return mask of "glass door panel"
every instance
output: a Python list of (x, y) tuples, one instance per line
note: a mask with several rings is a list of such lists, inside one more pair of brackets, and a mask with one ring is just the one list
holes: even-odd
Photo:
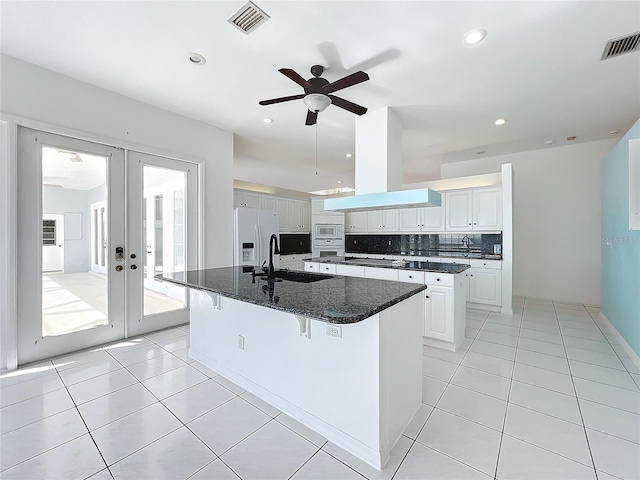
[(101, 145), (23, 128), (18, 129), (18, 267), (21, 277), (18, 293), (18, 360), (20, 364), (104, 343), (124, 336), (124, 275), (122, 261), (118, 262), (112, 254), (115, 246), (124, 246), (124, 156), (121, 150)]

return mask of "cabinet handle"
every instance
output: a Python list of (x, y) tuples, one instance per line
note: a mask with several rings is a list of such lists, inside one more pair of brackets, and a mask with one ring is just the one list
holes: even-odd
[(429, 296), (427, 294), (425, 298), (427, 298), (428, 300)]
[(471, 225), (471, 223), (468, 223), (468, 225)]
[(474, 275), (471, 274), (470, 276), (472, 277)]
[(486, 266), (488, 264), (484, 263), (482, 264)]
[(440, 279), (439, 278), (436, 279), (439, 283)]
[(412, 275), (409, 275), (409, 278), (413, 278)]
[(475, 223), (474, 221), (474, 225), (477, 225), (476, 221)]

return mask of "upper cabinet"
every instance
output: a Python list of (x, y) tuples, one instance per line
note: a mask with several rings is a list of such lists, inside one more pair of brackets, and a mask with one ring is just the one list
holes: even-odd
[(389, 209), (385, 210), (367, 211), (367, 217), (368, 231), (371, 232), (398, 232), (398, 209)]
[(274, 211), (278, 213), (280, 232), (310, 232), (311, 226), (311, 205), (310, 201), (301, 200), (279, 197), (271, 195), (236, 189), (234, 192), (234, 208), (255, 208)]
[(462, 232), (467, 231), (502, 231), (502, 189), (498, 187), (468, 190), (450, 191), (445, 194), (446, 230)]
[(311, 212), (313, 215), (332, 216), (344, 217), (346, 213), (339, 211), (324, 210), (324, 198), (313, 198), (311, 201)]
[(253, 192), (240, 190), (234, 190), (234, 208), (246, 207), (249, 208), (261, 208), (261, 194)]
[(367, 213), (369, 213), (365, 211), (358, 212), (345, 212), (345, 233), (367, 233), (368, 229)]
[(446, 230), (451, 231), (472, 231), (472, 208), (473, 194), (471, 190), (454, 191), (446, 192), (445, 196), (446, 226)]
[(502, 231), (502, 188), (491, 188), (489, 189), (477, 189), (473, 190), (473, 230), (478, 231)]
[(403, 232), (441, 232), (445, 230), (445, 211), (444, 200), (445, 196), (443, 194), (443, 205), (439, 207), (407, 208), (398, 210), (398, 231)]

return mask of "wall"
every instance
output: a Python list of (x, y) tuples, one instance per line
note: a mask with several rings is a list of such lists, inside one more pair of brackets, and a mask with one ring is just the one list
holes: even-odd
[[(205, 211), (201, 212), (204, 266), (209, 267), (232, 265), (233, 159), (233, 134), (208, 124), (175, 114), (5, 55), (0, 55), (0, 100), (2, 121), (8, 121), (9, 141), (8, 176), (2, 179), (3, 188), (15, 182), (15, 161), (15, 126), (20, 125), (105, 144), (195, 162), (202, 167), (201, 195)], [(3, 313), (0, 323), (9, 323), (8, 314)], [(0, 262), (0, 266), (11, 265), (11, 257)], [(16, 283), (14, 270), (10, 287), (1, 287), (8, 290)], [(6, 337), (12, 337), (16, 334), (10, 327)], [(0, 366), (4, 366), (5, 356), (1, 355)], [(15, 205), (8, 205), (9, 216)], [(9, 255), (4, 248), (0, 255)], [(8, 196), (15, 198), (15, 192)]]
[(65, 238), (64, 247), (64, 273), (71, 273), (86, 272), (90, 270), (90, 251), (91, 246), (90, 239), (91, 230), (90, 217), (90, 211), (88, 197), (88, 191), (53, 187), (43, 187), (43, 213), (48, 214), (82, 213), (82, 239), (76, 240), (69, 240)]
[(640, 139), (640, 119), (614, 147), (601, 163), (602, 181), (602, 226), (601, 257), (602, 265), (601, 278), (602, 292), (601, 311), (635, 352), (640, 356), (640, 231), (629, 231), (629, 139)]
[(442, 179), (499, 172), (502, 164), (511, 163), (513, 167), (513, 294), (531, 297), (552, 299), (596, 305), (600, 304), (600, 162), (617, 141), (612, 139), (517, 153), (441, 165)]

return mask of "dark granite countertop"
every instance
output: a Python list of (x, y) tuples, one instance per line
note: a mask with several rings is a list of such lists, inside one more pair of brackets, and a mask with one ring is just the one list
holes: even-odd
[(372, 259), (343, 256), (330, 256), (328, 257), (316, 257), (303, 259), (304, 261), (335, 264), (354, 265), (365, 266), (379, 268), (387, 268), (403, 270), (414, 270), (439, 273), (457, 274), (467, 270), (471, 266), (463, 264), (416, 261), (403, 261), (402, 263), (389, 260), (385, 261), (381, 261), (378, 259)]
[[(157, 279), (180, 285), (211, 292), (242, 301), (330, 323), (342, 324), (355, 323), (363, 320), (426, 289), (425, 285), (371, 279), (279, 270), (284, 276), (288, 275), (298, 281), (283, 279), (275, 282), (267, 281), (265, 277), (253, 276), (254, 267), (245, 267), (239, 266), (207, 269), (157, 275)], [(322, 279), (309, 283), (303, 283), (316, 278)], [(260, 267), (255, 267), (256, 273), (261, 271)]]

